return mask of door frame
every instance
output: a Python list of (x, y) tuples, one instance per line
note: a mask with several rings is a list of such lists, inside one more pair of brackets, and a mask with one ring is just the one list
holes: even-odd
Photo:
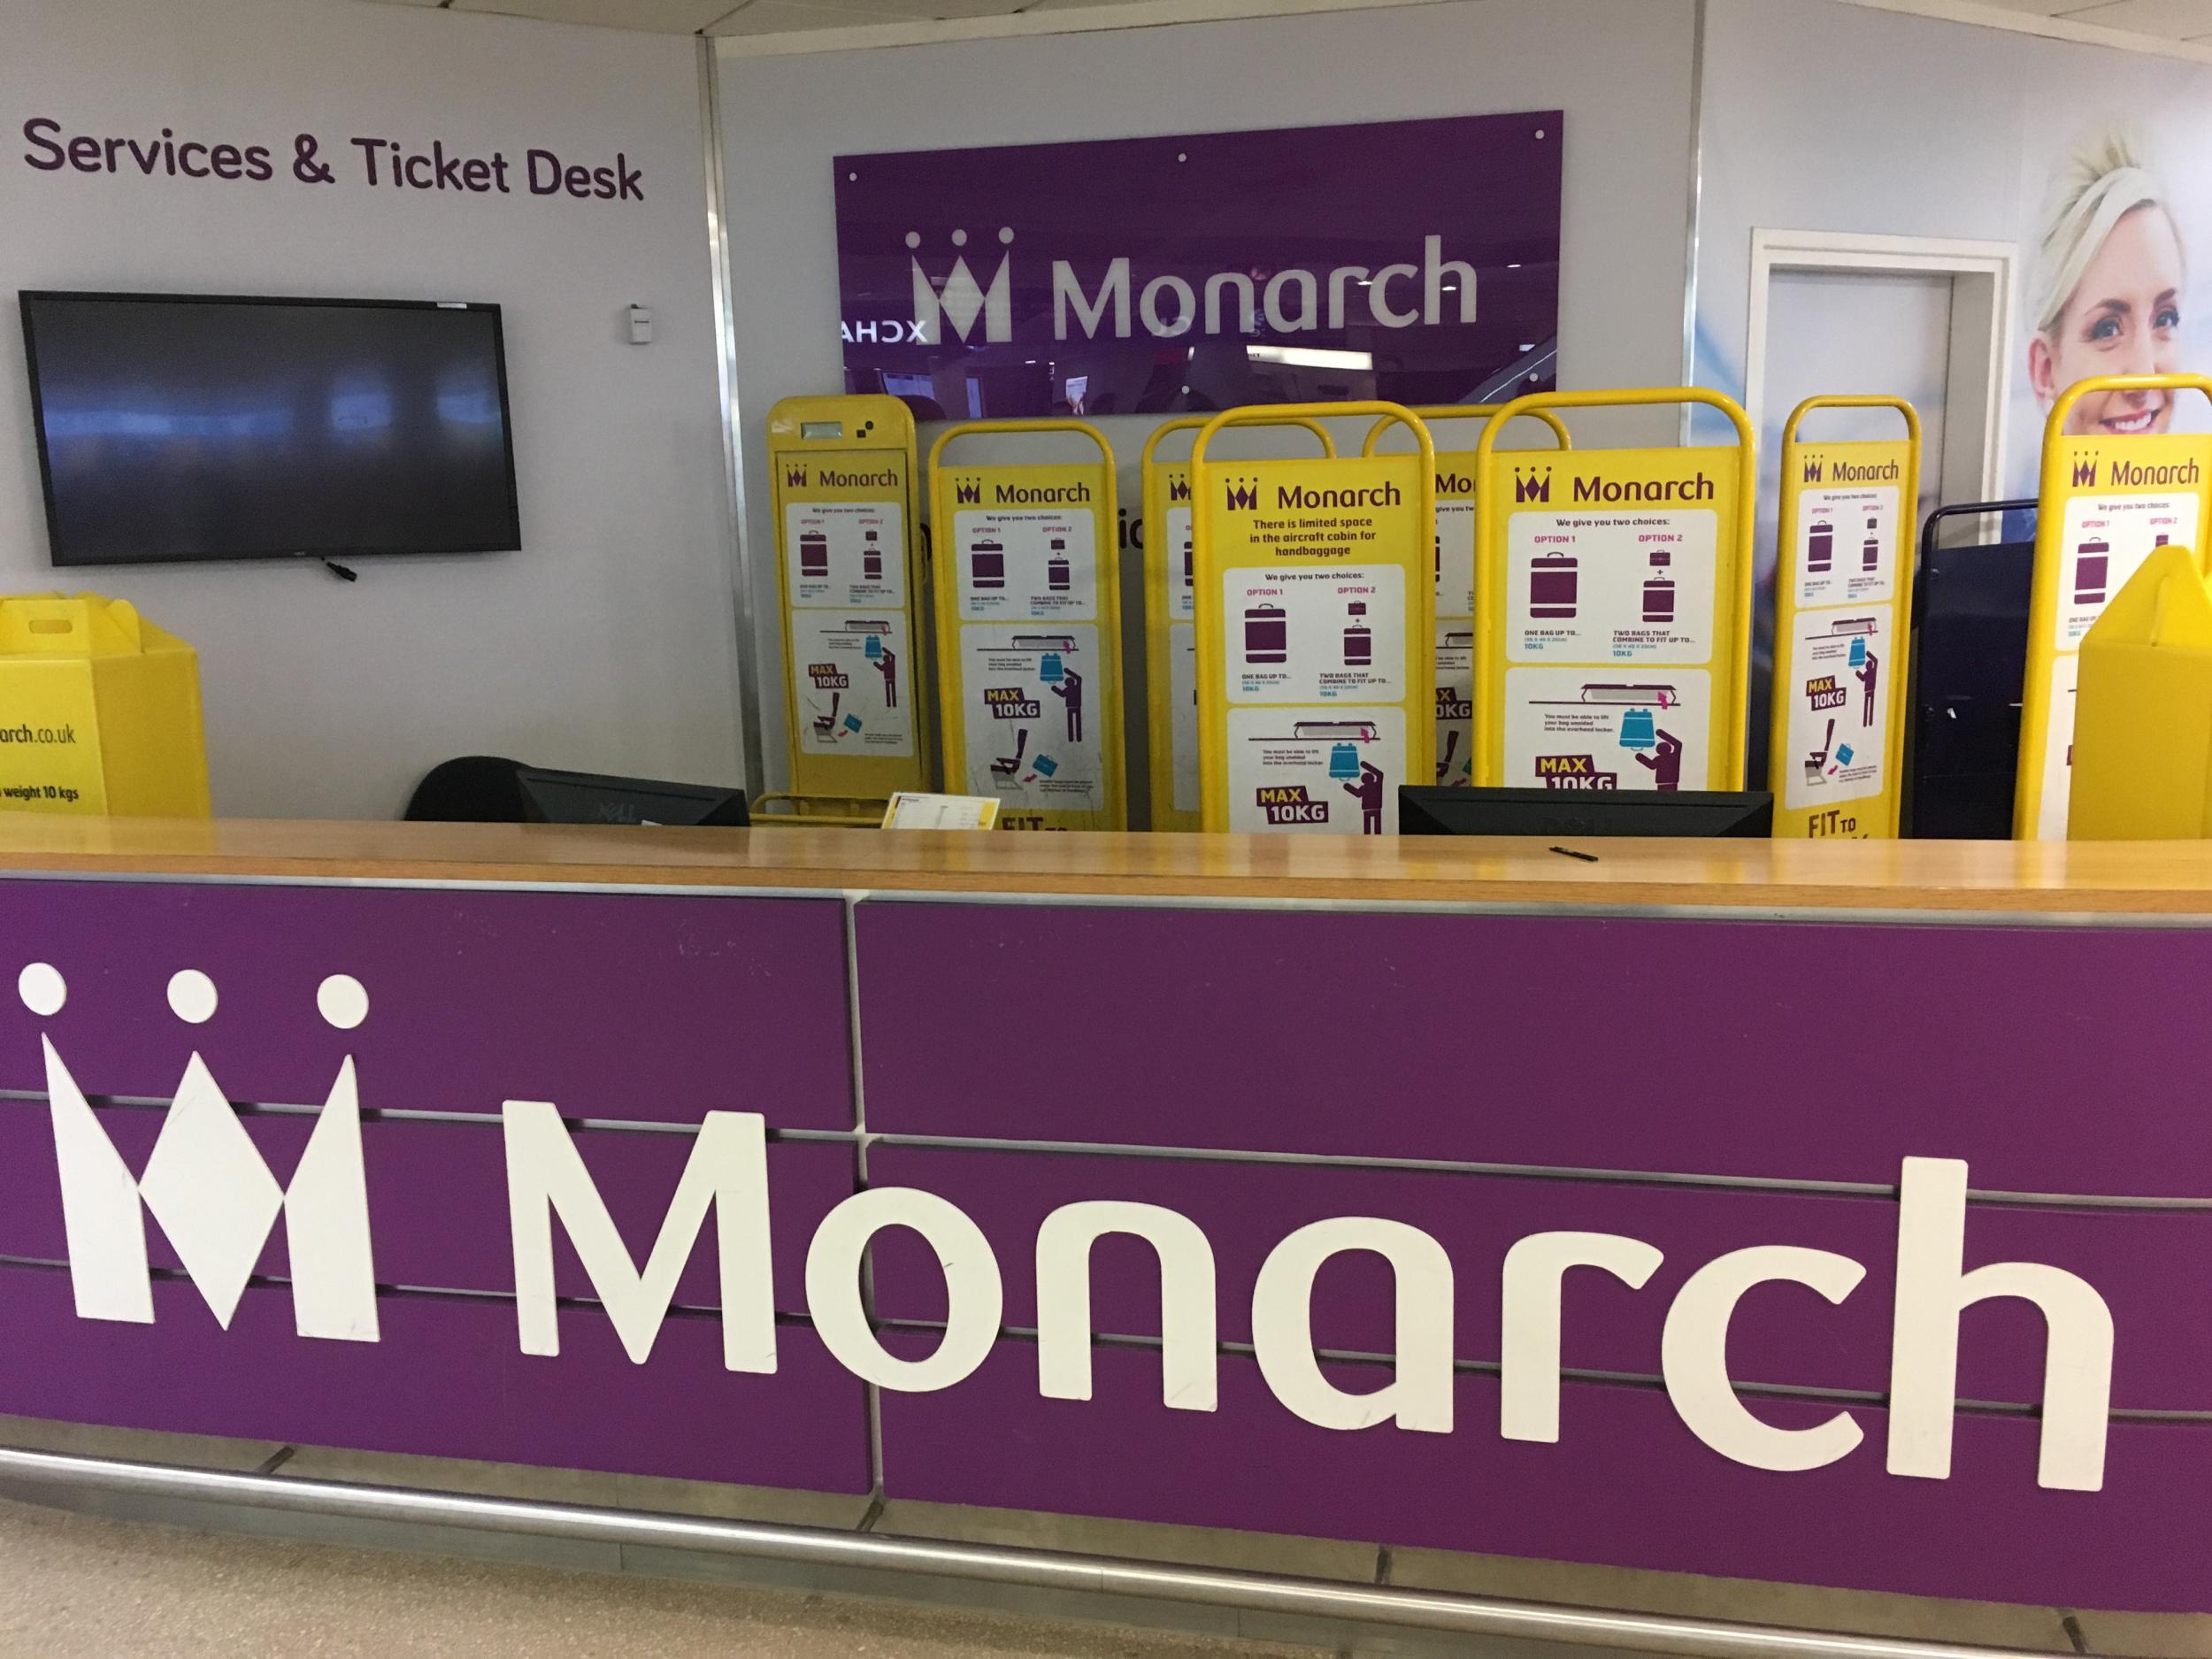
[(1745, 357), (1746, 406), (1755, 431), (1763, 432), (1770, 285), (1775, 273), (1883, 273), (1948, 277), (1952, 282), (1952, 322), (1945, 416), (1945, 453), (1938, 486), (1942, 501), (1995, 500), (2003, 495), (2006, 426), (2012, 386), (2011, 336), (2019, 250), (2015, 242), (1755, 228), (1752, 235)]

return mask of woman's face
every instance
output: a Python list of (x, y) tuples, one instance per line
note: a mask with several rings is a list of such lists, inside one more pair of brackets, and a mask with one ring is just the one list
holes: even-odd
[[(2162, 207), (2145, 204), (2122, 217), (2090, 263), (2050, 333), (2036, 334), (2030, 346), (2030, 373), (2039, 399), (2048, 407), (2065, 388), (2091, 377), (2170, 373), (2177, 370), (2184, 267), (2181, 248), (2170, 217)], [(2064, 429), (2070, 434), (2093, 435), (2165, 432), (2172, 423), (2173, 400), (2170, 392), (2154, 391), (2108, 392), (2084, 397), (2073, 405)]]

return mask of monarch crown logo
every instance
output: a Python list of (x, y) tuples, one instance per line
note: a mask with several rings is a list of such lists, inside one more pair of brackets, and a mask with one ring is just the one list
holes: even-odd
[(956, 480), (955, 487), (956, 503), (963, 504), (979, 504), (981, 498), (981, 483), (979, 480)]
[(1259, 503), (1256, 480), (1230, 479), (1225, 480), (1226, 505), (1229, 509), (1256, 510)]
[(1176, 478), (1170, 482), (1170, 498), (1171, 502), (1189, 501), (1192, 494), (1190, 483), (1187, 478)]
[[(374, 1342), (379, 1330), (354, 1060), (343, 1058), (288, 1187), (279, 1183), (197, 1050), (191, 1054), (142, 1175), (134, 1180), (49, 1034), (41, 1035), (75, 1310), (80, 1317), (150, 1325), (155, 1317), (142, 1210), (151, 1211), (218, 1324), (227, 1329), (280, 1212), (286, 1221), (296, 1330), (304, 1337)], [(368, 1015), (368, 995), (357, 980), (342, 973), (324, 979), (315, 999), (326, 1024), (350, 1032)], [(168, 1002), (180, 1021), (197, 1026), (215, 1017), (217, 987), (204, 972), (184, 969), (168, 981)], [(68, 1000), (65, 980), (49, 963), (33, 963), (19, 975), (18, 995), (33, 1014), (50, 1022)]]
[[(941, 280), (933, 279), (916, 253), (910, 257), (913, 314), (913, 337), (925, 345), (943, 343), (945, 324), (963, 342), (968, 341), (979, 316), (983, 325), (983, 343), (1005, 343), (1013, 339), (1010, 293), (1010, 255), (1002, 254), (987, 288), (979, 283), (964, 256), (956, 257), (949, 273)], [(922, 240), (919, 231), (909, 231), (904, 239), (909, 250), (919, 250)], [(1010, 245), (1015, 234), (1010, 227), (1002, 227), (996, 234), (1002, 246)], [(967, 232), (955, 229), (950, 239), (956, 249), (966, 245)]]
[(2077, 488), (2093, 487), (2096, 481), (2097, 465), (2094, 459), (2076, 461), (2072, 469), (2072, 485)]
[(1548, 471), (1526, 472), (1515, 469), (1515, 499), (1517, 503), (1536, 502), (1548, 503), (1551, 500), (1551, 478)]
[(1823, 462), (1816, 459), (1809, 459), (1802, 464), (1802, 483), (1817, 484), (1823, 481), (1824, 470)]
[(794, 465), (787, 468), (786, 480), (787, 486), (790, 488), (804, 488), (808, 481), (808, 473), (804, 467)]

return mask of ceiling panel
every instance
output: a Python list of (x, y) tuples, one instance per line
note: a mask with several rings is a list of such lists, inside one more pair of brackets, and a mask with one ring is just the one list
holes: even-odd
[(2097, 25), (2171, 39), (2187, 39), (2212, 35), (2212, 0), (2116, 0), (2112, 3), (2070, 7), (2062, 15), (2071, 21)]
[[(1117, 7), (1134, 0), (384, 0), (388, 4), (425, 6), (443, 4), (459, 10), (663, 33), (754, 36), (938, 20), (954, 22), (1035, 12), (1064, 14), (1092, 7)], [(2198, 42), (2197, 57), (2203, 44), (2212, 44), (2212, 0), (1976, 0), (1988, 14), (2017, 13), (2025, 27), (2039, 18), (2093, 26), (2141, 37), (2146, 50), (2159, 50), (2177, 42)], [(1858, 0), (1900, 9), (1914, 10), (1914, 0)], [(1266, 15), (1275, 0), (1249, 0), (1250, 15)], [(1405, 0), (1333, 0), (1336, 4), (1402, 4)], [(1207, 4), (1195, 9), (1217, 16), (1218, 9)], [(1932, 0), (1929, 8), (1940, 16), (1942, 9)]]
[(450, 10), (485, 12), (658, 33), (695, 34), (730, 12), (733, 0), (452, 0)]
[(1982, 0), (1982, 3), (2005, 10), (2039, 16), (2051, 17), (2082, 9), (2085, 0)]
[(882, 13), (801, 3), (797, 0), (755, 0), (752, 4), (725, 15), (706, 30), (710, 35), (734, 36), (773, 35), (819, 29), (874, 26), (887, 20)]

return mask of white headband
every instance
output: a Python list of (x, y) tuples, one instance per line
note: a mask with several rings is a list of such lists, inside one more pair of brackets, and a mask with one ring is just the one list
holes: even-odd
[[(2038, 330), (2047, 332), (2055, 326), (2089, 265), (2122, 218), (2141, 205), (2164, 206), (2164, 192), (2154, 176), (2140, 167), (2124, 165), (2102, 175), (2077, 198), (2044, 241), (2039, 267), (2039, 284), (2032, 309)], [(2062, 250), (2062, 262), (2055, 257)]]

